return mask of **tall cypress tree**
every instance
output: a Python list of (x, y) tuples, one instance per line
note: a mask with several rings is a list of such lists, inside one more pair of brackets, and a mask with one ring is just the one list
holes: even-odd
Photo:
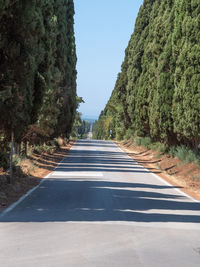
[(73, 26), (73, 19), (74, 11), (73, 0), (64, 1), (32, 0), (28, 1), (24, 0), (12, 1), (7, 0), (0, 3), (0, 109), (0, 113), (5, 115), (0, 117), (0, 129), (3, 134), (8, 137), (14, 131), (15, 139), (19, 142), (31, 131), (39, 132), (44, 140), (60, 135), (68, 136), (72, 126), (76, 105), (76, 56)]
[(152, 41), (150, 45), (150, 49), (155, 48), (152, 62), (153, 62), (149, 68), (154, 70), (153, 74), (150, 78), (152, 87), (149, 87), (149, 110), (148, 112), (150, 128), (150, 133), (151, 137), (159, 141), (163, 141), (167, 144), (172, 143), (177, 141), (173, 133), (172, 108), (172, 100), (174, 88), (174, 79), (173, 75), (174, 71), (174, 61), (172, 55), (172, 39), (171, 35), (173, 31), (174, 22), (173, 7), (173, 1), (164, 0), (159, 7), (157, 6), (154, 7), (158, 10), (157, 16), (153, 20), (151, 27), (152, 37), (151, 36)]
[(7, 7), (2, 14), (0, 24), (1, 39), (0, 52), (0, 92), (5, 96), (1, 98), (0, 105), (0, 113), (6, 115), (1, 117), (1, 125), (7, 134), (13, 130), (16, 138), (20, 139), (25, 128), (30, 124), (31, 118), (30, 118), (33, 105), (34, 83), (35, 77), (35, 73), (37, 69), (37, 61), (39, 57), (37, 56), (39, 39), (43, 37), (43, 26), (40, 19), (39, 10), (41, 7), (37, 1), (7, 1)]
[[(113, 93), (100, 118), (104, 123), (111, 114), (115, 126), (124, 133), (124, 127), (139, 136), (150, 136), (154, 139), (169, 145), (174, 144), (178, 142), (195, 146), (200, 142), (200, 125), (199, 121), (200, 107), (200, 76), (199, 72), (200, 64), (200, 7), (197, 0), (172, 0), (154, 1), (146, 0), (141, 8), (136, 21), (134, 32), (127, 48), (124, 62), (122, 66), (122, 70), (118, 77)], [(117, 111), (112, 111), (113, 105)], [(101, 132), (103, 136), (104, 131), (102, 128)]]
[[(137, 18), (133, 35), (131, 36), (130, 47), (130, 52), (129, 56), (128, 61), (129, 66), (127, 71), (128, 75), (127, 93), (128, 113), (132, 123), (131, 128), (139, 135), (143, 135), (149, 131), (147, 111), (148, 99), (148, 90), (147, 92), (148, 85), (144, 82), (148, 80), (148, 78), (144, 78), (141, 86), (141, 76), (143, 72), (145, 77), (145, 75), (147, 68), (143, 58), (147, 43), (146, 41), (148, 37), (150, 28), (149, 25), (151, 12), (154, 5), (155, 0), (146, 0), (141, 7)], [(143, 87), (143, 90), (140, 88)]]
[(74, 5), (72, 0), (66, 2), (67, 1), (57, 1), (59, 4), (59, 8), (57, 9), (58, 15), (59, 30), (59, 34), (57, 38), (57, 48), (56, 67), (60, 70), (61, 76), (60, 85), (60, 93), (62, 105), (60, 109), (59, 108), (58, 125), (57, 134), (64, 135), (69, 134), (71, 130), (74, 118), (77, 105), (76, 100), (76, 61), (75, 42), (73, 25), (74, 23)]
[(175, 82), (175, 91), (173, 101), (173, 110), (174, 128), (180, 141), (185, 143), (189, 143), (195, 146), (200, 142), (200, 120), (199, 116), (200, 112), (200, 40), (200, 6), (198, 1), (190, 1), (183, 0), (179, 1), (175, 1), (176, 7), (175, 30), (173, 34), (173, 52), (176, 59)]

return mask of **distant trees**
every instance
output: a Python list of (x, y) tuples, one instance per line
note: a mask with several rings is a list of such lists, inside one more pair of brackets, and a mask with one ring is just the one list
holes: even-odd
[(14, 1), (8, 0), (1, 0), (0, 5), (0, 115), (0, 128), (1, 144), (10, 138), (12, 131), (16, 140), (19, 144), (23, 140), (27, 140), (32, 142), (36, 139), (43, 142), (57, 136), (68, 136), (71, 130), (77, 105), (76, 100), (76, 56), (73, 23), (74, 9), (73, 0), (57, 0), (53, 1), (41, 0), (18, 0)]
[(145, 0), (140, 9), (136, 22), (134, 32), (132, 35), (125, 53), (125, 58), (114, 89), (112, 95), (94, 128), (94, 135), (98, 138), (106, 138), (108, 134), (106, 126), (108, 118), (112, 118), (111, 128), (115, 137), (122, 139), (128, 132), (140, 136), (149, 136), (156, 141), (159, 141), (169, 145), (178, 143), (185, 144), (195, 147), (200, 143), (200, 27), (200, 6), (198, 1), (194, 0), (165, 0), (161, 1)]
[(83, 139), (87, 138), (87, 134), (89, 133), (90, 129), (90, 123), (88, 121), (84, 120), (81, 119), (81, 113), (77, 112), (76, 113), (75, 120), (73, 125), (72, 134), (71, 132), (72, 136), (73, 137)]

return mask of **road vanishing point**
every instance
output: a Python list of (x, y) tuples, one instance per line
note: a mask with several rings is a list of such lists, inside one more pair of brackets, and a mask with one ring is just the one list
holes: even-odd
[(196, 201), (148, 170), (140, 165), (126, 154), (114, 143), (110, 141), (78, 140), (71, 149), (67, 156), (47, 178), (31, 193), (9, 209), (3, 211), (0, 215), (0, 266), (49, 267), (130, 267), (144, 266), (149, 267), (189, 267), (200, 266), (200, 203)]

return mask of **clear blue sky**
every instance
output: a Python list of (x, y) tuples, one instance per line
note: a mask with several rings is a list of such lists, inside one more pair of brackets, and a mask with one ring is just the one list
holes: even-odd
[(143, 2), (143, 0), (74, 0), (75, 8), (75, 32), (77, 56), (78, 57), (77, 68), (78, 73), (77, 80), (77, 95), (83, 97), (85, 104), (81, 104), (79, 111), (85, 116), (99, 116), (100, 113), (104, 108), (110, 96), (116, 81), (117, 75), (120, 71), (122, 62), (124, 58), (124, 51), (128, 44), (128, 42), (133, 31), (135, 22), (139, 9)]

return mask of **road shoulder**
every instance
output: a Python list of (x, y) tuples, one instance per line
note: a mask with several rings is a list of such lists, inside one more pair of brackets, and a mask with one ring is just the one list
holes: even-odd
[(54, 170), (54, 169), (63, 158), (66, 157), (68, 152), (72, 146), (74, 142), (70, 142), (69, 144), (60, 148), (52, 153), (34, 154), (29, 159), (25, 160), (20, 168), (15, 170), (14, 175), (14, 180), (13, 184), (8, 184), (7, 179), (8, 173), (4, 172), (0, 172), (0, 211), (4, 210), (24, 196), (31, 190), (38, 186), (45, 177)]
[(198, 171), (198, 167), (194, 164), (185, 164), (177, 159), (171, 158), (165, 155), (159, 156), (158, 157), (158, 153), (154, 152), (143, 147), (133, 147), (130, 142), (121, 142), (115, 141), (116, 144), (127, 154), (135, 160), (140, 164), (153, 173), (159, 176), (171, 184), (178, 187), (185, 193), (197, 200), (200, 200), (200, 179), (194, 179), (194, 177), (199, 175)]

